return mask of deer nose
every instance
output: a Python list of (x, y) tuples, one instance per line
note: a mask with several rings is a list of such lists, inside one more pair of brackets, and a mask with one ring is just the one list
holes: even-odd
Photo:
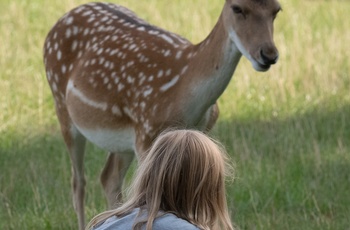
[(271, 65), (276, 63), (279, 57), (279, 55), (277, 51), (276, 50), (270, 51), (265, 51), (262, 49), (261, 48), (260, 53), (261, 57), (265, 65)]

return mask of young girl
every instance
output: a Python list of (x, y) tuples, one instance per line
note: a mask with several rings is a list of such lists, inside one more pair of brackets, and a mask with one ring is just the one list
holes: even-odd
[(129, 199), (119, 208), (105, 212), (93, 218), (86, 229), (102, 230), (106, 229), (115, 230), (136, 230), (140, 229), (153, 230), (220, 230), (233, 230), (226, 203), (225, 190), (225, 179), (226, 171), (229, 166), (226, 162), (227, 158), (223, 150), (218, 143), (198, 131), (188, 130), (177, 130), (167, 132), (159, 136), (148, 153), (140, 164), (130, 190), (132, 193)]

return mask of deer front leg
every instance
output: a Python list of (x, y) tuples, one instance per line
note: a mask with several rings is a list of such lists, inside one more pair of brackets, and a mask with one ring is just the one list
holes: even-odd
[(104, 189), (108, 204), (108, 208), (111, 209), (117, 207), (122, 201), (122, 191), (121, 191), (123, 183), (124, 177), (134, 157), (134, 152), (124, 152), (119, 154), (115, 153), (109, 153), (105, 166), (101, 174), (101, 183)]

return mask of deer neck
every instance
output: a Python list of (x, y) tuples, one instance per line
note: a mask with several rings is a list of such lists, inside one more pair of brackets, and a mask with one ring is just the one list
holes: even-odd
[(194, 54), (190, 62), (190, 69), (195, 70), (194, 72), (190, 72), (188, 76), (189, 82), (186, 83), (190, 89), (190, 95), (187, 95), (186, 102), (186, 114), (190, 115), (186, 118), (190, 123), (195, 124), (200, 120), (202, 115), (215, 103), (228, 85), (231, 79), (237, 65), (242, 55), (235, 44), (229, 37), (228, 33), (225, 29), (222, 16), (220, 16), (219, 20), (210, 34), (204, 41), (192, 47)]

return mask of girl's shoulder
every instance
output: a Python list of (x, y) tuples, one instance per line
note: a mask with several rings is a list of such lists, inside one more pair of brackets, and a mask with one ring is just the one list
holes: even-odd
[[(200, 230), (196, 226), (183, 219), (180, 218), (173, 214), (169, 213), (165, 213), (154, 220), (153, 226), (152, 230)], [(125, 230), (132, 229), (133, 224), (136, 219), (139, 212), (139, 208), (137, 208), (127, 215), (120, 217), (113, 216), (109, 218), (103, 222), (94, 227), (94, 230), (111, 230), (109, 229), (118, 230)]]
[(166, 230), (164, 229), (171, 230), (199, 230), (199, 228), (185, 220), (180, 218), (175, 215), (170, 213), (167, 213), (155, 219), (153, 226), (153, 229), (156, 230)]

